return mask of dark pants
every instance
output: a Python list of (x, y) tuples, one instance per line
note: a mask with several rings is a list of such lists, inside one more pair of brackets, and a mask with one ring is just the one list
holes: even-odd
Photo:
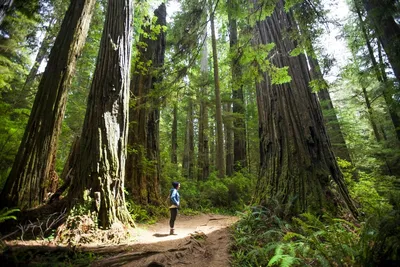
[(176, 208), (170, 208), (171, 217), (170, 218), (170, 228), (172, 229), (174, 228), (174, 224), (178, 213), (178, 209)]

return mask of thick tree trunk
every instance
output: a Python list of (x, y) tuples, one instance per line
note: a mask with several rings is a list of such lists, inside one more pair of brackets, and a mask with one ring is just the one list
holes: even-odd
[(215, 91), (216, 113), (216, 132), (217, 136), (216, 145), (216, 167), (218, 172), (218, 176), (221, 178), (225, 176), (224, 155), (223, 130), (222, 123), (223, 125), (222, 118), (222, 112), (220, 92), (219, 72), (218, 67), (218, 58), (217, 53), (216, 40), (214, 20), (214, 14), (212, 9), (210, 17), (211, 25), (213, 59), (214, 75)]
[[(138, 47), (139, 55), (139, 59), (134, 71), (131, 83), (131, 93), (134, 104), (130, 106), (129, 145), (132, 149), (128, 156), (126, 170), (127, 183), (134, 199), (141, 204), (158, 204), (160, 201), (160, 169), (159, 146), (159, 120), (160, 114), (159, 107), (161, 103), (160, 91), (156, 87), (157, 82), (161, 81), (160, 69), (163, 67), (165, 50), (165, 34), (162, 29), (155, 40), (141, 34), (140, 42), (147, 45)], [(166, 9), (165, 4), (161, 4), (155, 11), (154, 15), (157, 17), (157, 25), (166, 26)], [(151, 28), (149, 26), (143, 29), (146, 34), (151, 35)], [(147, 69), (143, 69), (143, 65), (151, 61), (151, 65)]]
[(173, 112), (172, 132), (171, 135), (171, 163), (176, 164), (178, 163), (177, 157), (178, 141), (177, 133), (178, 133), (178, 118), (177, 109), (178, 111), (177, 103), (174, 103)]
[(62, 120), (64, 116), (67, 97), (67, 91), (72, 79), (77, 59), (84, 45), (94, 7), (95, 0), (88, 0), (82, 1), (72, 0), (64, 19), (59, 33), (50, 54), (48, 63), (40, 83), (28, 123), (10, 174), (0, 197), (2, 206), (26, 208), (31, 208), (43, 203), (48, 191), (49, 179), (54, 176), (54, 163), (58, 138), (60, 133)]
[(237, 22), (232, 13), (233, 13), (239, 10), (237, 0), (228, 0), (228, 13), (229, 27), (230, 49), (232, 54), (234, 55), (231, 63), (232, 75), (232, 89), (233, 111), (234, 115), (233, 128), (233, 133), (234, 137), (233, 146), (234, 167), (235, 171), (239, 171), (247, 166), (246, 143), (246, 127), (244, 118), (245, 114), (243, 87), (241, 81), (242, 71), (239, 62), (241, 56), (237, 48), (238, 39), (237, 26)]
[(1, 25), (3, 20), (5, 17), (7, 12), (11, 7), (13, 3), (13, 0), (0, 0), (0, 25)]
[(272, 15), (265, 20), (256, 23), (256, 46), (273, 42), (276, 46), (270, 53), (274, 55), (269, 59), (275, 66), (280, 67), (289, 66), (289, 75), (293, 78), (290, 83), (280, 84), (272, 84), (268, 75), (264, 74), (264, 80), (256, 83), (257, 99), (259, 118), (260, 156), (260, 170), (256, 194), (258, 200), (262, 203), (270, 198), (275, 198), (281, 203), (294, 203), (291, 207), (294, 213), (306, 211), (322, 212), (326, 210), (338, 211), (338, 206), (347, 207), (356, 215), (357, 212), (350, 198), (341, 173), (336, 161), (324, 126), (321, 108), (315, 95), (311, 93), (308, 85), (310, 77), (305, 56), (301, 55), (294, 57), (288, 55), (297, 46), (283, 34), (285, 30), (295, 30), (296, 26), (292, 17), (284, 11), (284, 1), (279, 0)]
[(183, 175), (185, 177), (190, 178), (194, 178), (194, 129), (193, 102), (191, 98), (191, 97), (189, 97), (187, 108), (186, 127), (184, 145), (184, 149), (182, 161)]
[(341, 129), (340, 124), (337, 118), (335, 109), (332, 102), (328, 89), (328, 85), (323, 78), (317, 59), (309, 56), (308, 61), (310, 65), (310, 69), (312, 79), (321, 80), (325, 84), (324, 88), (320, 89), (317, 94), (323, 111), (325, 111), (323, 116), (324, 118), (326, 128), (332, 144), (332, 149), (335, 155), (340, 158), (351, 162), (351, 158)]
[[(207, 107), (208, 99), (208, 83), (201, 84), (200, 93), (200, 103), (199, 122), (198, 145), (198, 180), (203, 181), (207, 179), (209, 175), (210, 170), (209, 153), (209, 140), (208, 133), (209, 135), (208, 116), (208, 105)], [(208, 81), (208, 55), (206, 39), (206, 32), (204, 35), (204, 41), (203, 48), (201, 54), (201, 64), (200, 69), (203, 80)]]
[(100, 47), (99, 54), (88, 99), (88, 104), (80, 144), (80, 157), (77, 163), (75, 174), (69, 192), (70, 207), (83, 204), (85, 192), (90, 191), (91, 197), (99, 196), (100, 202), (96, 209), (99, 227), (106, 229), (116, 222), (129, 223), (131, 218), (126, 208), (124, 190), (126, 153), (127, 147), (128, 121), (128, 112), (131, 54), (133, 10), (133, 0), (116, 0), (108, 2), (107, 12)]
[(400, 26), (396, 22), (393, 15), (396, 11), (396, 8), (394, 4), (395, 1), (369, 0), (362, 0), (366, 11), (367, 11), (368, 17), (372, 23), (376, 34), (378, 37), (387, 55), (395, 75), (398, 81), (400, 81), (400, 51), (399, 47), (400, 37)]

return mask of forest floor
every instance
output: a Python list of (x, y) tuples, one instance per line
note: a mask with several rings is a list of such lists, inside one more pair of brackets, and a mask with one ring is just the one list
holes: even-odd
[[(93, 257), (89, 266), (132, 266), (136, 267), (143, 266), (194, 266), (221, 267), (230, 266), (229, 249), (231, 242), (231, 237), (229, 227), (239, 219), (233, 216), (210, 214), (188, 215), (178, 215), (175, 225), (175, 235), (169, 235), (169, 219), (165, 218), (152, 225), (137, 225), (131, 241), (118, 245), (96, 244), (79, 245), (73, 248), (69, 247), (61, 247), (50, 243), (44, 244), (44, 241), (7, 241), (4, 255), (0, 256), (0, 261), (8, 266), (52, 266), (59, 265), (65, 257), (65, 253), (80, 253), (80, 258), (72, 261), (68, 259), (68, 266), (87, 266), (87, 262), (82, 261), (82, 257)], [(24, 259), (18, 255), (27, 255), (31, 257)]]

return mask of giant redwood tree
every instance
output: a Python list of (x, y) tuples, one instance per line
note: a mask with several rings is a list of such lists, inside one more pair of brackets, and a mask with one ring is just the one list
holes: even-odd
[(72, 207), (79, 205), (84, 202), (85, 192), (90, 191), (92, 197), (98, 200), (96, 207), (99, 227), (106, 229), (116, 222), (126, 223), (131, 221), (129, 213), (126, 208), (124, 192), (126, 152), (127, 148), (129, 91), (131, 56), (133, 9), (133, 0), (114, 0), (108, 2), (107, 12), (96, 66), (88, 99), (88, 103), (80, 143), (80, 157), (77, 163), (68, 196)]
[(155, 25), (151, 25), (144, 27), (138, 46), (138, 59), (135, 66), (130, 88), (131, 96), (129, 134), (129, 152), (127, 160), (126, 172), (127, 182), (129, 189), (138, 203), (145, 204), (154, 204), (159, 203), (160, 179), (159, 119), (160, 120), (161, 91), (158, 85), (161, 80), (161, 70), (164, 62), (165, 46), (165, 33), (163, 28), (166, 24), (166, 4), (162, 4), (155, 10), (154, 14), (157, 18)]
[(76, 61), (82, 50), (86, 37), (94, 7), (95, 0), (72, 0), (63, 20), (60, 31), (55, 41), (45, 70), (41, 79), (27, 126), (11, 171), (1, 194), (0, 201), (2, 206), (26, 208), (37, 206), (43, 202), (48, 192), (56, 188), (48, 189), (57, 179), (54, 168), (58, 137), (60, 133), (62, 120), (64, 116), (68, 89), (75, 69)]
[(288, 203), (294, 200), (292, 208), (294, 212), (311, 211), (318, 212), (329, 209), (336, 210), (338, 206), (347, 207), (355, 214), (356, 210), (350, 198), (341, 173), (334, 157), (324, 124), (320, 106), (315, 95), (311, 91), (309, 86), (310, 76), (305, 56), (301, 54), (297, 56), (289, 56), (290, 52), (296, 47), (294, 42), (285, 34), (286, 30), (297, 29), (292, 15), (285, 12), (283, 0), (279, 0), (272, 14), (264, 20), (256, 22), (254, 44), (259, 47), (274, 42), (275, 46), (270, 52), (270, 62), (280, 68), (287, 67), (292, 80), (286, 83), (274, 82), (267, 73), (263, 73), (263, 79), (256, 82), (257, 99), (259, 119), (260, 155), (260, 169), (256, 194), (259, 202), (263, 202), (275, 197), (280, 203)]

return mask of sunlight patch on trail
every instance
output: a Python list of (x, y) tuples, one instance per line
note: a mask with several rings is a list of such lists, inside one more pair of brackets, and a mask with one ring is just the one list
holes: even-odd
[(213, 232), (229, 226), (236, 222), (239, 218), (232, 216), (200, 214), (193, 216), (178, 215), (175, 227), (175, 235), (169, 235), (169, 224), (168, 226), (169, 219), (164, 219), (153, 225), (137, 225), (137, 234), (134, 243), (147, 244), (160, 242), (164, 241), (182, 239), (195, 234), (203, 233), (207, 235)]

